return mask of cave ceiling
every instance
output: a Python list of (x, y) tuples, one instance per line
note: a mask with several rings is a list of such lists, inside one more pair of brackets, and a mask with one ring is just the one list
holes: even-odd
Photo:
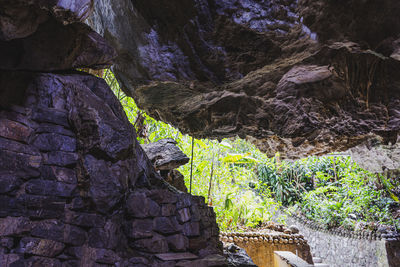
[(178, 127), (181, 131), (198, 137), (219, 138), (239, 136), (250, 140), (266, 153), (272, 156), (277, 150), (287, 159), (345, 151), (361, 145), (372, 144), (391, 146), (396, 150), (400, 125), (400, 19), (400, 2), (396, 0), (342, 1), (280, 0), (265, 1), (247, 0), (181, 0), (159, 1), (102, 0), (95, 2), (94, 14), (87, 20), (89, 24), (112, 44), (118, 53), (113, 70), (125, 93), (134, 98), (138, 105), (150, 115)]

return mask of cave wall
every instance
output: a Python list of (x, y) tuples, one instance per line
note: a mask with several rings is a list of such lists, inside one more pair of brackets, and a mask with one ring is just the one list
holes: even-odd
[(113, 69), (126, 94), (133, 97), (139, 106), (152, 116), (174, 125), (184, 132), (199, 137), (220, 138), (238, 135), (253, 141), (258, 147), (272, 156), (277, 150), (285, 157), (294, 159), (310, 155), (321, 155), (350, 149), (378, 139), (381, 144), (393, 144), (399, 141), (400, 117), (399, 105), (400, 97), (400, 34), (397, 14), (400, 7), (397, 0), (360, 0), (344, 1), (262, 1), (246, 0), (224, 1), (214, 0), (160, 1), (96, 0), (94, 14), (88, 18), (88, 23), (115, 46), (119, 53)]
[[(2, 1), (0, 3), (0, 47), (8, 48), (7, 53), (0, 54), (0, 188), (0, 266), (159, 266), (226, 266), (225, 259), (222, 255), (222, 246), (218, 239), (219, 232), (213, 209), (207, 206), (203, 198), (180, 192), (163, 181), (136, 140), (136, 133), (123, 111), (122, 107), (104, 80), (74, 69), (78, 67), (102, 68), (110, 65), (116, 54), (103, 38), (81, 22), (92, 8), (91, 1)], [(166, 254), (176, 260), (162, 260), (156, 254)]]
[(400, 142), (393, 144), (382, 143), (380, 139), (372, 139), (364, 144), (363, 144), (353, 148), (348, 151), (352, 159), (362, 168), (375, 173), (385, 173), (387, 177), (392, 178), (400, 177)]

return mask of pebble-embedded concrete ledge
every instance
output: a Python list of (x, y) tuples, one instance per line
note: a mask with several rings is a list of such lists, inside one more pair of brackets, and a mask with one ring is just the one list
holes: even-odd
[(307, 242), (303, 235), (298, 233), (298, 230), (294, 227), (287, 228), (282, 225), (271, 224), (264, 228), (252, 231), (242, 232), (224, 232), (220, 233), (220, 240), (226, 243), (233, 243), (236, 245), (245, 249), (247, 253), (252, 259), (256, 265), (262, 267), (273, 266), (274, 262), (274, 251), (289, 251), (294, 253), (307, 262), (313, 264), (310, 248)]

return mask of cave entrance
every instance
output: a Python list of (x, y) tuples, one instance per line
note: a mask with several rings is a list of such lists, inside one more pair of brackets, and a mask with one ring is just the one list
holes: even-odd
[[(133, 99), (124, 95), (111, 71), (106, 71), (104, 77), (124, 107), (128, 117), (136, 129), (139, 141), (160, 174), (166, 181), (179, 190), (201, 196), (208, 205), (214, 208), (221, 233), (220, 238), (228, 248), (231, 242), (244, 248), (258, 265), (273, 266), (274, 251), (291, 251), (310, 263), (333, 262), (347, 249), (354, 245), (360, 247), (369, 246), (371, 256), (378, 251), (388, 254), (398, 246), (399, 212), (399, 180), (396, 172), (380, 173), (363, 169), (366, 164), (358, 159), (360, 152), (352, 151), (318, 157), (314, 156), (293, 161), (283, 159), (278, 151), (273, 157), (269, 157), (247, 140), (235, 137), (219, 140), (199, 139), (183, 134), (177, 129), (168, 124), (153, 119), (137, 107)], [(347, 261), (360, 261), (357, 255), (346, 254), (343, 264)], [(376, 257), (366, 258), (372, 265), (376, 263)], [(338, 244), (342, 244), (343, 248), (337, 249)]]

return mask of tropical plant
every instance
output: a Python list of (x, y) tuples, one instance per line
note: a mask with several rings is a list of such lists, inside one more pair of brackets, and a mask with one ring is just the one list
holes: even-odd
[[(193, 194), (203, 196), (208, 204), (214, 207), (221, 230), (237, 230), (244, 226), (254, 227), (273, 218), (277, 220), (276, 212), (282, 204), (303, 213), (308, 218), (330, 227), (342, 227), (353, 229), (358, 222), (373, 225), (377, 223), (392, 225), (399, 225), (390, 212), (400, 204), (394, 189), (399, 188), (399, 184), (383, 176), (366, 172), (360, 168), (348, 157), (339, 156), (321, 157), (310, 157), (293, 162), (281, 160), (279, 154), (272, 158), (268, 158), (251, 144), (241, 139), (225, 139), (221, 141), (202, 139), (194, 139), (165, 123), (154, 119), (138, 109), (133, 99), (126, 96), (122, 91), (112, 72), (109, 70), (105, 72), (104, 78), (120, 101), (130, 121), (135, 127), (140, 144), (154, 142), (164, 138), (174, 138), (187, 156), (193, 154), (193, 166), (189, 164), (180, 167), (179, 171), (184, 175), (186, 184)], [(277, 219), (283, 221), (284, 215)]]
[(287, 161), (283, 161), (279, 160), (279, 153), (274, 158), (265, 160), (263, 163), (258, 166), (258, 178), (260, 182), (260, 190), (262, 191), (268, 189), (272, 191), (275, 198), (283, 204), (287, 206), (292, 204), (301, 199), (301, 194), (306, 191), (311, 190), (313, 187), (309, 170), (300, 162), (296, 162), (292, 163)]
[(358, 222), (373, 225), (380, 223), (398, 227), (399, 221), (394, 219), (391, 213), (394, 207), (399, 207), (399, 199), (393, 192), (397, 185), (382, 175), (373, 174), (362, 169), (347, 156), (331, 156), (329, 157), (311, 157), (291, 163), (283, 163), (276, 159), (270, 160), (259, 167), (259, 178), (262, 184), (261, 191), (266, 187), (274, 192), (275, 198), (281, 201), (286, 206), (295, 205), (295, 209), (299, 210), (308, 218), (324, 225), (328, 228), (341, 227), (353, 229)]
[[(214, 207), (219, 225), (222, 230), (237, 230), (243, 226), (251, 227), (272, 219), (280, 204), (273, 200), (268, 190), (263, 192), (263, 197), (257, 194), (251, 185), (257, 184), (257, 178), (254, 171), (260, 161), (265, 160), (266, 156), (246, 141), (239, 139), (225, 139), (221, 141), (202, 139), (193, 139), (189, 136), (183, 134), (178, 130), (163, 122), (157, 121), (138, 109), (133, 99), (126, 96), (122, 91), (111, 70), (105, 72), (104, 78), (120, 101), (130, 121), (135, 127), (138, 134), (138, 139), (141, 144), (151, 142), (155, 142), (164, 138), (172, 138), (177, 141), (178, 145), (186, 155), (192, 155), (192, 140), (194, 153), (193, 162), (193, 170), (190, 163), (178, 168), (184, 176), (186, 186), (190, 189), (192, 194), (203, 196), (209, 205)], [(192, 182), (189, 180), (192, 175)]]
[(358, 172), (349, 172), (341, 179), (336, 182), (329, 185), (319, 187), (315, 190), (305, 193), (302, 200), (298, 205), (302, 212), (309, 218), (324, 224), (328, 227), (337, 227), (342, 226), (346, 228), (351, 228), (355, 226), (357, 222), (364, 222), (367, 224), (372, 224), (381, 223), (396, 226), (398, 222), (393, 218), (391, 211), (391, 206), (397, 205), (396, 200), (391, 198), (387, 190), (379, 190), (375, 187), (374, 176), (367, 172), (361, 170)]

